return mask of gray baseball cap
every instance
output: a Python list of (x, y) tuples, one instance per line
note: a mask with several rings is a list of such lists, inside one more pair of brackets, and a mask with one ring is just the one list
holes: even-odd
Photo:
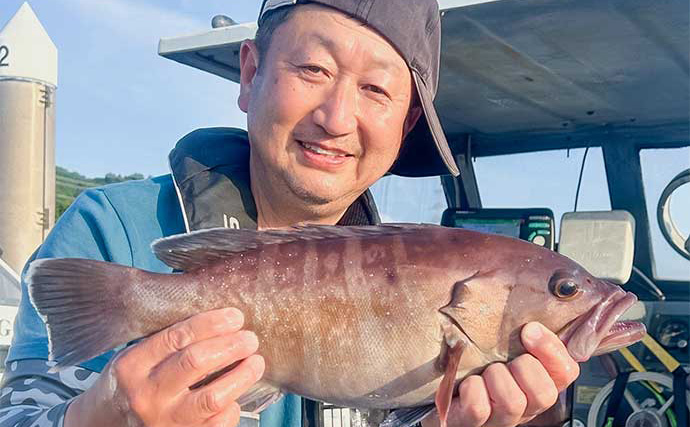
[(414, 177), (450, 174), (457, 176), (459, 172), (433, 104), (439, 81), (441, 24), (437, 0), (264, 0), (259, 17), (259, 26), (267, 13), (278, 8), (300, 4), (315, 3), (331, 7), (359, 20), (385, 37), (398, 51), (406, 62), (411, 72), (424, 112), (417, 124), (405, 140), (399, 157), (390, 172), (397, 175)]

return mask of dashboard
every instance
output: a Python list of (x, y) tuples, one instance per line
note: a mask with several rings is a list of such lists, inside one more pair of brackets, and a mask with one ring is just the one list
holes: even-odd
[(522, 239), (547, 248), (553, 250), (555, 245), (554, 236), (554, 214), (550, 209), (546, 208), (465, 210), (451, 208), (444, 211), (441, 221), (442, 226), (470, 229), (476, 231), (497, 234)]

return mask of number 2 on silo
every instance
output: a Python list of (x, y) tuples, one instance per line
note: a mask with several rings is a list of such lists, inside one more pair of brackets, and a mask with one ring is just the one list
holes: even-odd
[(9, 66), (9, 64), (7, 61), (10, 52), (8, 47), (4, 45), (0, 45), (0, 67), (5, 66)]

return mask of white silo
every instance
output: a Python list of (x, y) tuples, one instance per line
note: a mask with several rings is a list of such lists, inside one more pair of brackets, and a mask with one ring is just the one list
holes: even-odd
[(18, 273), (30, 255), (43, 240), (54, 223), (55, 196), (55, 92), (57, 85), (57, 49), (29, 5), (25, 2), (0, 32), (0, 241), (1, 257)]

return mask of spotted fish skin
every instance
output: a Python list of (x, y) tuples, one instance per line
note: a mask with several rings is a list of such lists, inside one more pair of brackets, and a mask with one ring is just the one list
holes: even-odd
[[(244, 311), (246, 329), (255, 331), (260, 341), (259, 352), (267, 360), (263, 381), (274, 389), (344, 406), (366, 408), (402, 408), (432, 403), (447, 364), (448, 346), (463, 345), (456, 375), (457, 381), (495, 361), (505, 361), (524, 352), (518, 338), (520, 328), (529, 321), (539, 321), (555, 332), (587, 313), (600, 302), (621, 298), (622, 290), (594, 278), (573, 261), (536, 245), (501, 236), (428, 225), (390, 225), (361, 227), (307, 226), (289, 230), (256, 231), (219, 229), (196, 232), (155, 242), (153, 248), (158, 257), (183, 274), (159, 274), (97, 261), (67, 259), (41, 260), (32, 263), (28, 276), (31, 299), (48, 326), (52, 354), (61, 364), (70, 365), (97, 355), (123, 343), (146, 336), (200, 312), (231, 306)], [(554, 294), (553, 286), (566, 278), (578, 285), (578, 298), (565, 300)], [(92, 333), (74, 340), (68, 333), (75, 326)]]

